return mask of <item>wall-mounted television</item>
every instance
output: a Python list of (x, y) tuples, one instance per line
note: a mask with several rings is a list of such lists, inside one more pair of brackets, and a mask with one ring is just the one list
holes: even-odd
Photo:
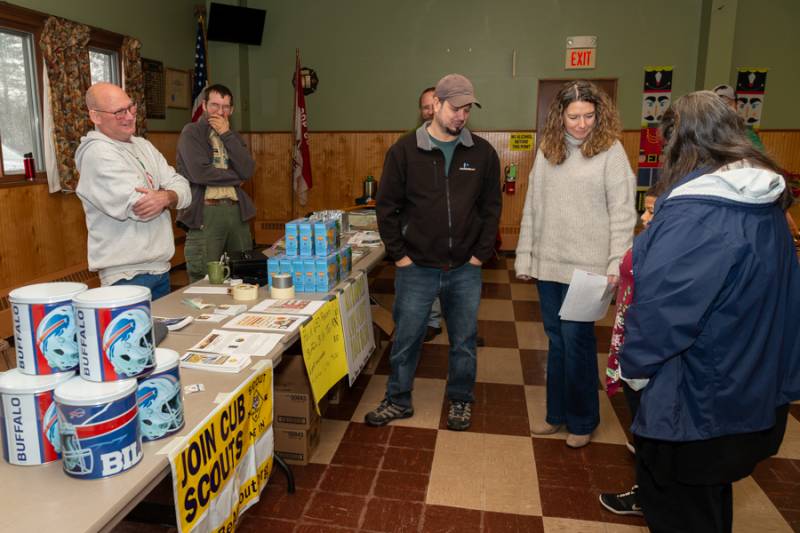
[(220, 41), (253, 45), (261, 45), (265, 21), (266, 10), (216, 3), (211, 2), (210, 6), (207, 33), (207, 39), (211, 41)]

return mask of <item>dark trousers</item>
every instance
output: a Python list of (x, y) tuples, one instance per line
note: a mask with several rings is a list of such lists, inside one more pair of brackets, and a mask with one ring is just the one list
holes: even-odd
[(776, 408), (775, 426), (766, 430), (736, 435), (729, 435), (701, 441), (673, 442), (637, 437), (635, 442), (638, 495), (648, 526), (655, 533), (680, 532), (695, 533), (731, 533), (733, 512), (732, 483), (751, 474), (757, 463), (776, 453), (783, 439), (789, 405)]

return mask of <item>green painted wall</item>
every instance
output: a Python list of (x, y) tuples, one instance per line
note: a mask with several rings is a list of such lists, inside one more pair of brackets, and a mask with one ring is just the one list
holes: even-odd
[[(138, 0), (131, 2), (100, 0), (12, 0), (14, 4), (137, 38), (142, 42), (142, 57), (162, 61), (165, 67), (187, 70), (193, 69), (194, 55), (195, 22), (193, 12), (197, 0)], [(179, 131), (190, 118), (190, 110), (183, 110), (167, 108), (167, 116), (165, 120), (148, 119), (148, 129), (155, 131)]]
[[(767, 95), (762, 128), (800, 128), (800, 107), (793, 105), (795, 88), (800, 86), (800, 70), (792, 60), (789, 40), (800, 17), (800, 0), (537, 0), (408, 0), (215, 0), (268, 10), (262, 47), (210, 42), (208, 55), (212, 82), (228, 84), (236, 95), (235, 127), (253, 131), (290, 131), (295, 47), (301, 47), (303, 65), (315, 68), (320, 78), (319, 91), (307, 98), (310, 126), (313, 131), (348, 130), (404, 130), (415, 124), (417, 93), (449, 72), (460, 72), (472, 78), (484, 108), (471, 114), (473, 128), (510, 130), (534, 128), (537, 83), (540, 78), (618, 77), (620, 109), (625, 129), (639, 128), (643, 67), (647, 65), (674, 65), (674, 96), (702, 88), (718, 66), (715, 53), (731, 59), (729, 83), (734, 81), (736, 66), (769, 67)], [(192, 69), (195, 25), (192, 8), (203, 0), (140, 0), (134, 3), (104, 0), (14, 0), (17, 4), (140, 38), (145, 57), (161, 60), (167, 68)], [(567, 71), (563, 67), (567, 35), (598, 35), (597, 69), (585, 71)], [(149, 120), (150, 130), (178, 131), (188, 119), (188, 111), (167, 109), (167, 120)], [(713, 32), (712, 23), (721, 4), (735, 7), (735, 32)], [(517, 50), (517, 77), (512, 77), (512, 51)], [(717, 50), (722, 33), (732, 50)]]
[(738, 0), (736, 35), (734, 43), (732, 67), (729, 82), (735, 84), (737, 67), (750, 67), (769, 68), (761, 124), (762, 129), (800, 129), (800, 108), (797, 104), (800, 85), (800, 62), (797, 61), (795, 40), (800, 22), (800, 0)]
[[(472, 127), (484, 129), (530, 129), (534, 127), (537, 83), (539, 78), (594, 77), (619, 77), (619, 99), (625, 128), (639, 129), (644, 65), (674, 65), (674, 93), (683, 94), (696, 86), (702, 0), (495, 0), (431, 0), (407, 2), (392, 0), (355, 0), (332, 2), (321, 0), (248, 0), (248, 6), (268, 10), (263, 46), (250, 48), (251, 125), (254, 130), (287, 130), (291, 128), (292, 86), (295, 47), (301, 47), (303, 65), (315, 68), (320, 78), (319, 91), (307, 98), (311, 130), (393, 130), (409, 128), (414, 124), (418, 92), (449, 72), (460, 72), (471, 78), (484, 108), (471, 115)], [(565, 37), (573, 35), (598, 35), (597, 69), (588, 71), (565, 71)], [(512, 50), (517, 49), (517, 78), (511, 78)]]

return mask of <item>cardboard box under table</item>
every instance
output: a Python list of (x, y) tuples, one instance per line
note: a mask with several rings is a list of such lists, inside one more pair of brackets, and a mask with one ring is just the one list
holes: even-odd
[(286, 355), (276, 373), (274, 385), (274, 412), (275, 450), (287, 463), (306, 465), (319, 443), (320, 418), (314, 406), (314, 402), (303, 359), (301, 355)]

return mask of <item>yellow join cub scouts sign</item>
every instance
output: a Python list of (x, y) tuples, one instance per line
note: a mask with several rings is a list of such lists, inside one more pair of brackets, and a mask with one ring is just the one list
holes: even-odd
[(180, 532), (234, 532), (239, 514), (257, 501), (270, 476), (273, 456), (273, 375), (271, 361), (266, 360), (262, 369), (256, 371), (207, 417), (170, 456), (178, 528)]

